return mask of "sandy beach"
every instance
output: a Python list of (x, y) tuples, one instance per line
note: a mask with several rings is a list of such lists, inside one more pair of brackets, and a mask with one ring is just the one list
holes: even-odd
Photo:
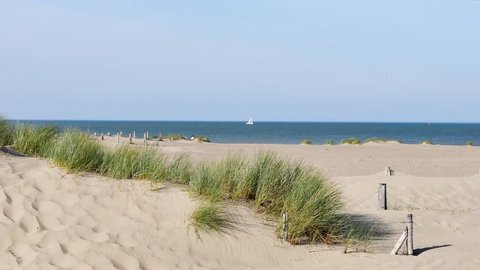
[[(0, 269), (273, 269), (479, 269), (480, 255), (477, 248), (480, 241), (480, 147), (424, 145), (407, 145), (395, 143), (373, 143), (357, 146), (220, 144), (185, 142), (159, 142), (158, 148), (168, 154), (187, 153), (196, 161), (221, 159), (234, 152), (252, 156), (255, 152), (273, 150), (283, 157), (300, 160), (322, 171), (340, 187), (348, 214), (360, 216), (376, 225), (383, 234), (373, 241), (368, 253), (343, 253), (343, 246), (309, 245), (293, 246), (276, 238), (274, 225), (255, 212), (247, 205), (231, 204), (228, 209), (236, 226), (226, 234), (204, 233), (197, 235), (191, 225), (190, 216), (200, 201), (190, 195), (185, 187), (168, 184), (153, 186), (148, 181), (114, 180), (93, 174), (68, 174), (46, 160), (0, 154)], [(414, 246), (416, 256), (391, 256), (390, 252), (403, 230), (407, 212), (414, 215)], [(388, 183), (388, 211), (377, 210), (377, 183)], [(384, 176), (385, 165), (395, 169), (395, 176)], [(114, 138), (107, 138), (107, 144), (115, 144)]]

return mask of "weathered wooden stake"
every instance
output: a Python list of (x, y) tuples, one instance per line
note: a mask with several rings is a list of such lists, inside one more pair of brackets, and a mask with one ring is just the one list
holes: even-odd
[(132, 144), (132, 135), (133, 134), (129, 133), (129, 143)]
[(413, 255), (413, 214), (407, 214), (407, 247), (408, 255)]
[(394, 172), (392, 168), (387, 166), (385, 169), (385, 175), (388, 176), (393, 176)]
[(123, 133), (124, 132), (120, 131), (120, 137), (123, 137)]
[(379, 183), (378, 188), (378, 205), (379, 209), (386, 210), (387, 210), (387, 188), (386, 183)]
[(101, 140), (104, 140), (104, 135), (105, 134), (101, 133)]
[(146, 135), (147, 141), (149, 137), (149, 132), (147, 130)]
[(117, 133), (117, 144), (121, 143), (120, 142), (120, 133)]
[(282, 239), (286, 241), (288, 237), (288, 212), (287, 214), (286, 212), (282, 214), (283, 221), (282, 228)]
[(107, 136), (111, 136), (111, 133), (109, 132), (107, 132)]
[(399, 240), (397, 242), (392, 251), (391, 250), (391, 255), (397, 255), (402, 245), (403, 245), (407, 238), (407, 229), (405, 229)]
[(148, 145), (147, 144), (147, 133), (144, 133), (144, 146)]
[(136, 139), (136, 133), (134, 129), (133, 134), (133, 138)]

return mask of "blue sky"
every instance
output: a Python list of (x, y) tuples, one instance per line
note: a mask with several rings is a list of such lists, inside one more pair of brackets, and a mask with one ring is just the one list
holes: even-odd
[(1, 100), (0, 113), (10, 119), (185, 120), (244, 120), (251, 116), (260, 121), (405, 121), (480, 122), (480, 1), (470, 0), (386, 1), (382, 0), (294, 1), (192, 1), (100, 0), (44, 1), (0, 0), (0, 82)]

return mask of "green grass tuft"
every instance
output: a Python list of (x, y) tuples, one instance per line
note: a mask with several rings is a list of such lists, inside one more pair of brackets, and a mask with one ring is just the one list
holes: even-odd
[(52, 126), (35, 127), (24, 125), (19, 125), (14, 128), (12, 138), (12, 142), (14, 149), (22, 153), (30, 156), (41, 157), (48, 157), (51, 153), (55, 140), (58, 130), (56, 127)]
[(227, 229), (233, 227), (233, 224), (223, 207), (218, 204), (212, 203), (206, 203), (201, 205), (193, 212), (192, 217), (192, 225), (196, 231), (213, 232), (221, 233), (226, 232)]
[(187, 154), (181, 154), (173, 159), (168, 165), (167, 171), (167, 175), (168, 180), (174, 183), (183, 184), (189, 184), (192, 177), (193, 171), (193, 166)]
[(365, 143), (371, 142), (378, 143), (384, 143), (388, 141), (388, 140), (384, 138), (372, 137), (373, 138), (369, 138), (365, 140)]
[(166, 139), (174, 141), (177, 140), (184, 140), (188, 139), (184, 136), (180, 134), (170, 134), (161, 139)]
[(5, 119), (0, 116), (0, 147), (10, 144), (12, 139), (13, 128)]
[(473, 146), (474, 145), (473, 141), (470, 140), (466, 142), (465, 145), (469, 146)]
[(350, 138), (345, 139), (340, 143), (345, 144), (357, 145), (361, 144), (361, 140), (357, 139), (359, 138), (352, 137)]
[(307, 139), (304, 139), (300, 141), (300, 144), (304, 145), (308, 145), (312, 144), (311, 140)]
[(193, 139), (191, 140), (198, 142), (211, 142), (206, 136), (200, 135), (196, 135), (192, 136)]
[(153, 148), (121, 146), (105, 154), (101, 169), (101, 173), (107, 176), (119, 179), (149, 179), (154, 181), (159, 180), (165, 180), (168, 174), (168, 170), (165, 156), (159, 153)]
[(54, 163), (61, 167), (65, 168), (70, 172), (79, 172), (83, 171), (94, 172), (98, 172), (102, 164), (104, 156), (104, 151), (102, 147), (97, 141), (91, 140), (88, 135), (77, 131), (68, 131), (61, 134), (54, 146), (51, 156)]
[(426, 145), (433, 145), (433, 142), (429, 140), (425, 140), (421, 142), (421, 144)]

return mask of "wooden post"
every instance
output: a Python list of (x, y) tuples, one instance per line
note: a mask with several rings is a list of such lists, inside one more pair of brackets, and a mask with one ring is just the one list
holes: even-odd
[(132, 135), (133, 134), (129, 133), (129, 143), (132, 144)]
[(393, 170), (392, 168), (387, 166), (385, 169), (385, 175), (388, 176), (392, 176), (393, 174)]
[(147, 130), (146, 134), (146, 138), (148, 141), (149, 136), (149, 132)]
[(405, 229), (399, 240), (398, 240), (391, 253), (391, 255), (397, 255), (401, 247), (406, 240), (407, 238), (407, 229)]
[(147, 133), (144, 133), (144, 146), (148, 145), (147, 144)]
[(111, 136), (111, 133), (109, 132), (107, 132), (107, 136)]
[(387, 210), (387, 190), (386, 183), (379, 183), (378, 188), (378, 205), (379, 209), (386, 210)]
[(133, 134), (133, 138), (136, 139), (136, 133), (134, 129)]
[(120, 137), (123, 137), (123, 133), (124, 132), (120, 131)]
[(282, 214), (283, 223), (282, 226), (282, 239), (286, 241), (288, 238), (288, 213), (286, 212)]
[(117, 144), (121, 143), (120, 142), (120, 133), (117, 133)]
[(101, 140), (104, 140), (104, 135), (105, 134), (101, 133)]
[(413, 255), (413, 214), (407, 214), (407, 247), (408, 255)]
[(97, 137), (97, 133), (95, 132), (94, 131), (94, 136)]

